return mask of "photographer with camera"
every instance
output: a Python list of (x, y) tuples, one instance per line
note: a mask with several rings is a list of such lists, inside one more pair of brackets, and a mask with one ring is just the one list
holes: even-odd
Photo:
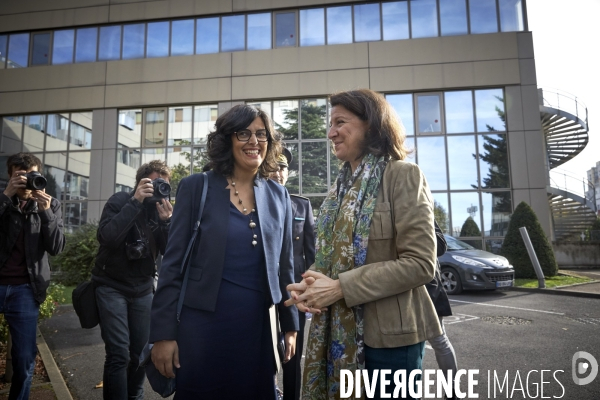
[(103, 209), (97, 236), (100, 246), (92, 276), (94, 282), (102, 337), (105, 343), (106, 355), (103, 378), (103, 399), (118, 400), (122, 399), (143, 398), (144, 368), (138, 368), (139, 356), (149, 338), (150, 316), (156, 270), (156, 258), (159, 252), (164, 255), (173, 207), (169, 201), (170, 189), (170, 170), (164, 161), (154, 160), (139, 167), (136, 176), (136, 184), (132, 193), (120, 192), (111, 196)]
[(0, 311), (8, 323), (12, 341), (12, 354), (13, 376), (8, 399), (28, 399), (33, 375), (37, 351), (36, 340), (36, 330), (40, 304), (44, 302), (50, 279), (50, 269), (47, 255), (57, 255), (63, 250), (65, 242), (60, 202), (45, 192), (47, 181), (38, 171), (42, 168), (41, 161), (31, 153), (18, 153), (8, 157), (7, 164), (9, 179), (6, 189), (0, 195)]

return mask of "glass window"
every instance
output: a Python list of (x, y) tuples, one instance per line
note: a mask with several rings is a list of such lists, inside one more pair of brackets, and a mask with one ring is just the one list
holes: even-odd
[(505, 236), (507, 232), (512, 212), (512, 206), (511, 195), (509, 191), (504, 191), (502, 192), (482, 192), (482, 211), (484, 231), (484, 236)]
[(479, 143), (479, 152), (478, 156), (481, 175), (481, 186), (485, 188), (510, 188), (510, 179), (508, 158), (507, 135), (503, 134), (490, 134), (486, 135), (480, 135), (478, 139)]
[(446, 123), (446, 133), (470, 133), (475, 131), (474, 125), (472, 91), (460, 91), (458, 92), (445, 92), (444, 95), (445, 115)]
[(440, 0), (440, 12), (441, 32), (442, 36), (459, 35), (463, 35), (468, 34), (467, 13), (465, 0)]
[(140, 151), (137, 149), (131, 149), (125, 146), (118, 142), (117, 147), (117, 161), (122, 164), (129, 166), (136, 170), (140, 167)]
[(283, 134), (283, 139), (285, 140), (298, 139), (298, 109), (299, 105), (297, 100), (282, 100), (282, 101), (273, 101), (273, 113), (272, 117), (275, 129)]
[(23, 151), (30, 152), (39, 152), (43, 151), (44, 145), (45, 119), (45, 115), (31, 115), (25, 117), (25, 122), (23, 138)]
[(203, 168), (207, 163), (208, 165), (208, 158), (206, 152), (206, 148), (204, 147), (195, 147), (193, 151), (194, 151), (194, 161), (192, 167), (192, 173), (198, 173), (202, 172)]
[[(116, 183), (117, 187), (121, 186), (121, 191), (125, 188), (133, 188), (135, 185), (135, 178), (137, 170), (141, 165), (141, 154), (139, 149), (130, 149), (126, 146), (124, 146), (120, 143), (117, 143)], [(132, 189), (126, 190), (124, 191), (128, 191)]]
[(271, 35), (272, 31), (271, 26), (271, 13), (262, 13), (260, 14), (249, 14), (247, 17), (247, 50), (253, 50), (270, 49), (272, 45)]
[(98, 28), (94, 27), (95, 28), (87, 28), (77, 29), (76, 36), (75, 63), (89, 62), (96, 62), (97, 38)]
[(383, 33), (383, 40), (392, 40), (409, 39), (409, 34), (408, 9), (407, 5), (409, 0), (404, 1), (388, 2), (382, 3)]
[(419, 95), (417, 103), (418, 120), (419, 128), (419, 133), (436, 133), (441, 132), (441, 120), (440, 95)]
[(489, 239), (485, 240), (485, 251), (491, 252), (491, 253), (500, 255), (501, 247), (502, 249), (503, 240), (501, 239)]
[(205, 105), (201, 106), (194, 106), (194, 144), (201, 144), (206, 143), (206, 139), (208, 135), (214, 128), (214, 124), (218, 116), (218, 105)]
[(9, 51), (7, 64), (7, 68), (22, 68), (28, 66), (29, 44), (29, 33), (22, 34), (14, 34), (9, 36), (9, 42), (8, 51)]
[(467, 136), (451, 136), (447, 137), (448, 155), (449, 175), (450, 189), (455, 190), (476, 189), (478, 180), (477, 169), (475, 135)]
[(142, 123), (141, 119), (142, 113), (142, 109), (134, 109), (132, 110), (120, 110), (118, 118), (118, 143), (122, 144), (126, 147), (139, 147), (141, 142), (141, 131)]
[(350, 6), (343, 6), (339, 7), (331, 7), (327, 8), (327, 44), (338, 44), (351, 43), (353, 42), (352, 23), (352, 10)]
[(493, 33), (498, 31), (498, 26), (496, 10), (496, 0), (478, 0), (476, 1), (469, 1), (470, 22), (471, 26), (471, 33), (474, 34)]
[(13, 154), (21, 151), (22, 143), (23, 117), (8, 116), (2, 119), (2, 136), (1, 141), (2, 147), (1, 149), (4, 154)]
[(4, 69), (5, 68), (7, 51), (8, 37), (5, 35), (0, 35), (0, 69)]
[(292, 155), (292, 161), (288, 168), (288, 179), (286, 185), (285, 185), (289, 193), (298, 194), (300, 193), (299, 184), (299, 171), (298, 148), (298, 143), (286, 143), (286, 146), (290, 151)]
[(194, 55), (194, 20), (190, 19), (191, 20), (178, 20), (172, 22), (171, 52), (171, 56)]
[(142, 152), (141, 165), (148, 163), (153, 160), (159, 160), (164, 161), (165, 159), (165, 148), (158, 148), (154, 149), (143, 149)]
[(444, 137), (417, 137), (417, 158), (419, 167), (423, 172), (429, 184), (431, 190), (447, 190), (446, 163), (446, 157)]
[(300, 46), (306, 46), (325, 45), (325, 37), (324, 8), (319, 8), (317, 9), (312, 9), (300, 10)]
[(145, 41), (145, 24), (123, 25), (123, 51), (122, 60), (131, 59), (142, 58), (144, 57)]
[(407, 136), (405, 139), (404, 144), (407, 149), (409, 152), (407, 155), (407, 159), (404, 161), (416, 163), (416, 156), (415, 141), (415, 137), (413, 136)]
[(70, 142), (69, 149), (74, 150), (91, 149), (91, 138), (92, 132), (84, 127), (76, 123), (72, 122), (71, 121)]
[(169, 121), (168, 130), (169, 134), (168, 145), (179, 145), (191, 144), (192, 140), (192, 106), (187, 106), (185, 107), (175, 107), (169, 108)]
[(379, 3), (370, 3), (372, 4), (354, 5), (354, 28), (355, 42), (370, 41), (377, 41), (381, 40), (380, 17)]
[(171, 177), (170, 181), (171, 189), (171, 200), (175, 199), (176, 194), (179, 182), (186, 176), (190, 175), (191, 157), (192, 151), (192, 147), (176, 147), (167, 149), (167, 164), (171, 170)]
[(164, 145), (166, 136), (165, 110), (144, 110), (144, 146), (157, 146)]
[(68, 116), (69, 115), (51, 114), (47, 117), (46, 143), (45, 147), (47, 151), (67, 151), (69, 121)]
[(434, 216), (435, 220), (438, 224), (443, 233), (448, 234), (450, 230), (449, 205), (448, 207), (448, 194), (445, 192), (441, 193), (432, 193), (434, 201)]
[(69, 64), (73, 62), (75, 30), (61, 30), (59, 31), (54, 31), (52, 57), (52, 64), (55, 65), (65, 64)]
[(499, 0), (501, 30), (502, 32), (515, 31), (524, 31), (523, 16), (523, 9), (522, 0)]
[(47, 181), (46, 193), (60, 200), (64, 200), (63, 196), (64, 192), (64, 185), (66, 177), (66, 166), (67, 160), (66, 153), (46, 153), (44, 163), (44, 175), (48, 182)]
[(451, 200), (452, 218), (452, 236), (457, 237), (474, 237), (481, 236), (481, 219), (479, 203), (479, 196), (478, 192), (466, 192), (462, 193), (450, 193)]
[(50, 41), (51, 33), (40, 33), (38, 34), (32, 34), (32, 46), (31, 65), (49, 65), (50, 47)]
[(69, 202), (65, 203), (64, 214), (64, 223), (66, 228), (66, 232), (72, 233), (87, 222), (88, 205), (86, 201), (81, 202)]
[(169, 25), (169, 21), (165, 21), (161, 22), (147, 23), (147, 33), (146, 58), (165, 57), (169, 56), (169, 44), (170, 40)]
[(411, 26), (412, 38), (434, 37), (438, 35), (437, 8), (436, 0), (411, 0), (410, 7), (411, 5)]
[(70, 152), (69, 157), (68, 172), (66, 176), (66, 183), (65, 188), (66, 196), (66, 200), (87, 200), (88, 196), (89, 186), (90, 162), (91, 152), (87, 151), (83, 152)]
[(327, 142), (305, 142), (301, 144), (302, 148), (302, 193), (308, 194), (325, 193), (327, 192), (327, 163), (323, 162), (327, 157)]
[(121, 25), (117, 26), (106, 26), (100, 28), (100, 37), (98, 57), (98, 61), (118, 60), (120, 59), (121, 45)]
[(296, 46), (296, 12), (286, 12), (282, 13), (276, 13), (275, 21), (276, 25), (275, 31), (276, 39), (276, 47), (290, 47)]
[(221, 36), (221, 51), (225, 52), (232, 51), (239, 51), (245, 49), (245, 15), (236, 15), (232, 16), (222, 17)]
[(219, 17), (215, 17), (213, 18), (203, 18), (197, 20), (196, 31), (196, 54), (219, 53)]
[(387, 101), (391, 104), (401, 121), (404, 126), (406, 131), (406, 135), (414, 135), (414, 125), (413, 102), (413, 94), (398, 94), (396, 95), (387, 95), (386, 97)]
[(477, 126), (477, 132), (498, 131), (506, 131), (506, 127), (504, 105), (502, 89), (488, 89), (484, 90), (476, 90), (475, 95)]
[(301, 101), (301, 122), (302, 138), (306, 139), (327, 138), (327, 126), (326, 117), (327, 119), (326, 99), (305, 99)]

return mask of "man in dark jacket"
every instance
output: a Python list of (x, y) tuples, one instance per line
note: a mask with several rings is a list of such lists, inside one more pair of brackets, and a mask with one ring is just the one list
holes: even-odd
[[(7, 187), (0, 196), (0, 311), (7, 320), (12, 340), (12, 360), (14, 373), (10, 390), (9, 399), (28, 399), (33, 375), (37, 351), (36, 342), (36, 330), (40, 304), (45, 300), (50, 278), (48, 255), (57, 255), (63, 250), (65, 242), (60, 201), (45, 193), (45, 189), (32, 190), (30, 178), (28, 183), (27, 173), (41, 170), (41, 161), (31, 153), (18, 153), (8, 157), (7, 164), (9, 179)], [(36, 187), (41, 188), (45, 181), (43, 177)]]
[(163, 190), (169, 189), (170, 170), (163, 161), (155, 160), (139, 167), (136, 176), (136, 184), (133, 193), (119, 192), (110, 197), (104, 208), (99, 225), (97, 236), (100, 246), (91, 278), (96, 284), (96, 296), (100, 320), (101, 334), (105, 344), (106, 355), (103, 378), (103, 394), (105, 400), (143, 399), (144, 368), (138, 368), (139, 356), (149, 338), (150, 314), (156, 270), (155, 258), (165, 251), (171, 217), (173, 208), (167, 198), (160, 196), (159, 184)]
[[(315, 262), (315, 244), (314, 221), (311, 204), (308, 198), (297, 195), (290, 195), (293, 221), (292, 230), (294, 262), (294, 278), (296, 283), (303, 281), (302, 274)], [(300, 399), (301, 379), (301, 369), (300, 364), (302, 356), (304, 340), (304, 332), (306, 317), (304, 313), (299, 312), (299, 329), (296, 341), (296, 353), (283, 367), (283, 400), (296, 400)], [(292, 153), (285, 147), (278, 160), (279, 170), (270, 177), (284, 186), (287, 182), (289, 165), (292, 161)]]

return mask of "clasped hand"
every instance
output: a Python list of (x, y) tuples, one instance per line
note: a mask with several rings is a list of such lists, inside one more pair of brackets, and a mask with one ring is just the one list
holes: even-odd
[(291, 297), (284, 303), (287, 307), (295, 304), (300, 312), (306, 312), (319, 313), (326, 310), (328, 306), (343, 298), (343, 294), (339, 280), (335, 280), (330, 278), (325, 275), (315, 271), (309, 270), (303, 274), (303, 280), (299, 283), (289, 284), (286, 289), (290, 292)]

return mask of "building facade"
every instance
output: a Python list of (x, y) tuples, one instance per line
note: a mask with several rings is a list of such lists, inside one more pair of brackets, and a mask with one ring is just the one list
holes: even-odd
[(596, 166), (587, 171), (587, 179), (589, 183), (588, 185), (589, 189), (588, 188), (587, 198), (592, 199), (596, 202), (596, 207), (598, 215), (600, 215), (600, 161), (596, 162)]
[(64, 0), (60, 2), (5, 0), (0, 8), (0, 110), (2, 137), (0, 144), (0, 176), (6, 180), (5, 156), (18, 151), (31, 151), (41, 156), (50, 185), (48, 191), (65, 203), (65, 221), (70, 229), (99, 218), (104, 204), (114, 192), (133, 188), (136, 167), (155, 158), (165, 159), (175, 172), (175, 184), (184, 175), (199, 171), (204, 162), (205, 138), (219, 115), (237, 103), (255, 103), (269, 112), (295, 158), (290, 168), (289, 192), (305, 195), (318, 207), (337, 175), (338, 166), (327, 139), (328, 93), (366, 87), (384, 93), (403, 121), (411, 153), (409, 160), (418, 164), (426, 174), (436, 203), (436, 216), (446, 232), (477, 247), (495, 251), (500, 247), (513, 210), (522, 200), (532, 205), (548, 235), (552, 235), (547, 193), (547, 159), (540, 121), (532, 36), (527, 27), (525, 0), (405, 0), (401, 1), (235, 0), (228, 2), (217, 0)]

